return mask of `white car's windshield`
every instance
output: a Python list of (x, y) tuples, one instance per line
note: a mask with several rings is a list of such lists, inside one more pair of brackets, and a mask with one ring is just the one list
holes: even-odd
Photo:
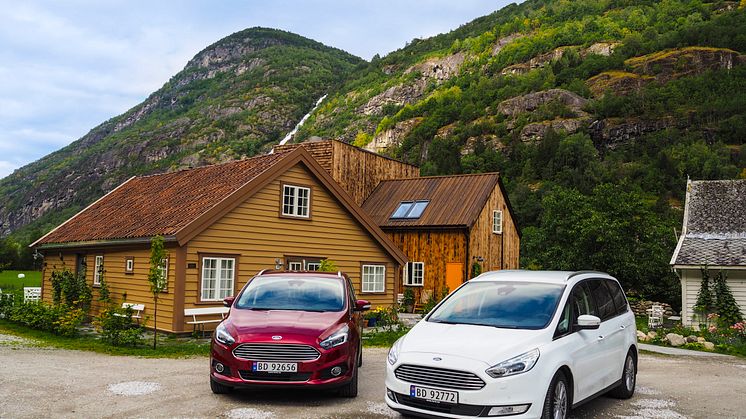
[(287, 277), (270, 276), (266, 277), (257, 277), (251, 281), (234, 306), (240, 309), (265, 310), (283, 310), (316, 311), (320, 312), (329, 311), (342, 311), (345, 306), (345, 298), (344, 285), (341, 280), (326, 278), (302, 277)]
[(565, 285), (525, 282), (472, 282), (465, 285), (452, 295), (434, 312), (427, 318), (429, 322), (456, 324), (468, 324), (517, 329), (541, 329), (547, 326), (555, 311)]

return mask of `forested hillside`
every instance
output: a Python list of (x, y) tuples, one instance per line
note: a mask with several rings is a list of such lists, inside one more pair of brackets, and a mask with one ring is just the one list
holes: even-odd
[(451, 32), (426, 39), (415, 39), (396, 51), (368, 62), (289, 33), (257, 28), (233, 34), (202, 51), (179, 74), (142, 104), (96, 128), (76, 143), (20, 170), (0, 181), (2, 231), (22, 241), (37, 236), (131, 175), (227, 160), (264, 152), (279, 140), (323, 94), (330, 94), (294, 138), (299, 142), (311, 137), (336, 138), (420, 165), (424, 175), (500, 171), (522, 229), (522, 265), (529, 268), (605, 270), (619, 277), (627, 288), (647, 297), (678, 303), (676, 279), (667, 267), (681, 223), (686, 179), (746, 178), (746, 11), (740, 3), (675, 0), (528, 0), (467, 23)]
[(677, 286), (668, 264), (681, 223), (686, 180), (746, 177), (746, 150), (743, 146), (746, 124), (746, 11), (735, 2), (665, 1), (572, 1), (527, 1), (476, 20), (453, 32), (425, 40), (413, 40), (408, 46), (370, 64), (354, 76), (314, 114), (299, 135), (301, 140), (310, 136), (337, 137), (421, 165), (425, 175), (501, 171), (522, 228), (522, 266), (536, 268), (605, 270), (620, 277), (628, 288), (676, 303)]

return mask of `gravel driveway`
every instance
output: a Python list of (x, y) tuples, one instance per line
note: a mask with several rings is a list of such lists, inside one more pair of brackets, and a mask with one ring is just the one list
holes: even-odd
[[(389, 410), (383, 401), (383, 384), (386, 349), (365, 348), (365, 364), (361, 369), (360, 395), (355, 399), (342, 399), (324, 393), (296, 391), (260, 392), (244, 391), (225, 396), (215, 396), (209, 390), (206, 358), (180, 359), (149, 359), (104, 355), (94, 353), (32, 347), (21, 341), (0, 335), (0, 418), (41, 417), (165, 417), (282, 418), (373, 418), (400, 417), (394, 412)], [(602, 397), (572, 412), (575, 418), (677, 418), (746, 417), (746, 360), (731, 358), (710, 359), (687, 357), (671, 357), (643, 354), (641, 360), (637, 394), (631, 400), (623, 401)]]

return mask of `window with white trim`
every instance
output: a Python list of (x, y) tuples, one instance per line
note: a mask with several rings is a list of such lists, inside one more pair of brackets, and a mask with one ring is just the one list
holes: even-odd
[(202, 262), (201, 297), (201, 301), (219, 301), (233, 294), (234, 287), (235, 267), (235, 258), (203, 257)]
[(371, 264), (362, 266), (362, 293), (380, 293), (385, 292), (385, 265), (375, 265)]
[(311, 271), (319, 271), (320, 267), (320, 262), (307, 262), (306, 265), (306, 270)]
[(283, 185), (282, 215), (288, 216), (308, 218), (309, 217), (310, 203), (310, 188), (290, 185)]
[(492, 232), (496, 234), (502, 234), (503, 226), (502, 227), (503, 222), (502, 211), (500, 210), (494, 210), (493, 213), (493, 223)]
[(404, 268), (404, 285), (411, 286), (422, 286), (424, 283), (424, 262), (407, 262)]
[(134, 257), (130, 256), (128, 256), (127, 258), (126, 256), (125, 271), (127, 273), (133, 273), (134, 271)]
[(300, 261), (296, 262), (288, 262), (288, 270), (293, 271), (299, 271), (303, 270), (303, 263)]
[(97, 255), (95, 258), (94, 272), (93, 285), (101, 285), (101, 277), (103, 276), (104, 268), (104, 255)]

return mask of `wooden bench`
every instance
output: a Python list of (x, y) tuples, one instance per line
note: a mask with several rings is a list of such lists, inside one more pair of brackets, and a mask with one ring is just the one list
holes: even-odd
[[(131, 319), (137, 319), (138, 324), (142, 317), (142, 313), (145, 308), (144, 304), (130, 303), (124, 302), (121, 307), (125, 309), (129, 308), (132, 309), (132, 314)], [(115, 316), (120, 317), (126, 317), (126, 315), (118, 313), (114, 313)]]
[[(184, 317), (191, 317), (191, 321), (185, 322), (188, 324), (193, 325), (193, 332), (200, 332), (204, 335), (205, 330), (204, 329), (205, 324), (218, 323), (223, 320), (230, 309), (227, 307), (206, 307), (202, 308), (192, 308), (184, 310)], [(215, 316), (220, 315), (221, 319), (204, 319), (198, 320), (198, 317), (205, 316)]]

